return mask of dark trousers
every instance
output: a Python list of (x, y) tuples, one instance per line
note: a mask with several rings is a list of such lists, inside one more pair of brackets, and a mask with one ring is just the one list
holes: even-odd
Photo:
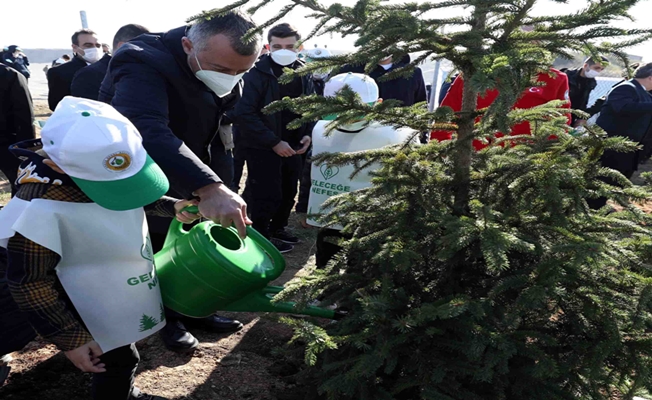
[(232, 183), (231, 188), (234, 192), (239, 193), (240, 189), (240, 183), (242, 178), (244, 167), (246, 161), (245, 154), (245, 149), (239, 146), (234, 149), (233, 154), (233, 158), (234, 174)]
[(248, 172), (247, 190), (250, 190), (249, 207), (254, 228), (266, 237), (270, 237), (270, 233), (285, 228), (288, 224), (289, 217), (294, 204), (298, 189), (298, 183), (302, 169), (302, 156), (300, 155), (284, 158), (269, 150), (252, 149), (248, 148), (246, 154), (246, 160)]
[(342, 250), (342, 247), (334, 243), (339, 239), (344, 238), (351, 238), (346, 235), (342, 234), (341, 231), (327, 228), (323, 228), (319, 230), (316, 241), (316, 268), (324, 268), (335, 255)]
[(99, 357), (101, 362), (105, 364), (106, 372), (93, 374), (92, 389), (92, 395), (94, 400), (127, 400), (131, 397), (136, 369), (140, 360), (139, 354), (134, 343), (130, 345), (121, 347), (108, 352)]
[(22, 350), (24, 346), (36, 338), (36, 333), (29, 323), (25, 314), (21, 312), (10, 293), (6, 277), (7, 267), (6, 249), (0, 247), (0, 357), (13, 352)]
[(0, 171), (6, 176), (11, 186), (12, 197), (16, 192), (16, 187), (15, 182), (17, 178), (17, 172), (20, 165), (20, 160), (13, 155), (7, 148), (13, 143), (8, 143), (0, 142)]
[[(601, 160), (601, 164), (605, 167), (614, 169), (618, 171), (628, 179), (632, 179), (631, 178), (638, 168), (639, 152), (635, 153), (620, 153), (608, 150), (606, 151)], [(587, 199), (587, 203), (592, 210), (597, 210), (605, 206), (608, 198), (602, 197), (595, 199)], [(611, 178), (601, 178), (602, 181), (610, 185), (618, 185)]]

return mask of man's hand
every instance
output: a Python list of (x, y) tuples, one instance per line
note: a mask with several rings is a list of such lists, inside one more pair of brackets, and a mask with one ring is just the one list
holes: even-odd
[(312, 141), (310, 136), (304, 136), (300, 142), (301, 143), (303, 147), (295, 152), (297, 153), (295, 154), (303, 154), (307, 151), (311, 144), (311, 140)]
[(103, 353), (100, 347), (95, 341), (92, 341), (74, 350), (66, 351), (64, 354), (77, 368), (84, 372), (101, 373), (106, 372), (105, 364), (101, 363), (99, 358)]
[(577, 127), (584, 126), (586, 125), (587, 121), (583, 119), (580, 119), (576, 120), (573, 127)]
[(199, 211), (202, 216), (222, 225), (224, 227), (229, 227), (234, 223), (241, 238), (246, 238), (246, 226), (253, 223), (247, 216), (247, 206), (243, 199), (235, 193), (230, 190), (223, 183), (214, 183), (197, 190), (194, 194), (200, 198), (199, 205)]
[(182, 210), (187, 207), (193, 205), (197, 205), (200, 203), (195, 200), (181, 200), (176, 202), (174, 206), (176, 213), (176, 219), (180, 222), (185, 224), (189, 224), (198, 219), (200, 215), (187, 212)]
[(291, 148), (289, 144), (285, 141), (282, 141), (272, 148), (275, 153), (282, 157), (289, 157), (293, 156), (297, 154), (294, 149)]

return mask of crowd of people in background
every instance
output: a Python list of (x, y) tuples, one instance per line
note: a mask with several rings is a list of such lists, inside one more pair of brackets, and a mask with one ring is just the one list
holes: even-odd
[[(300, 117), (289, 109), (269, 115), (261, 110), (276, 100), (314, 95), (335, 96), (345, 86), (351, 87), (367, 103), (374, 104), (380, 100), (399, 100), (404, 107), (420, 104), (425, 108), (429, 96), (421, 69), (416, 68), (413, 76), (381, 79), (387, 74), (411, 63), (409, 55), (397, 60), (389, 54), (366, 76), (362, 65), (350, 65), (334, 71), (297, 77), (285, 84), (278, 81), (286, 68), (295, 70), (317, 59), (332, 56), (328, 48), (302, 49), (300, 32), (286, 22), (270, 28), (263, 48), (260, 40), (243, 42), (242, 37), (256, 26), (247, 15), (236, 12), (157, 34), (138, 24), (125, 25), (115, 33), (111, 47), (101, 42), (97, 33), (89, 29), (76, 30), (71, 38), (72, 57), (63, 55), (46, 68), (49, 92), (47, 103), (56, 116), (59, 104), (71, 97), (106, 103), (126, 118), (139, 132), (145, 150), (168, 177), (171, 197), (197, 202), (201, 216), (236, 228), (243, 237), (249, 224), (269, 239), (280, 252), (289, 253), (300, 240), (288, 226), (292, 209), (303, 215), (302, 225), (321, 227), (317, 240), (317, 266), (322, 267), (340, 250), (330, 239), (343, 237), (338, 227), (323, 228), (316, 219), (304, 217), (316, 213), (327, 198), (348, 190), (329, 190), (324, 187), (339, 187), (354, 190), (371, 185), (368, 173), (351, 182), (345, 172), (331, 182), (321, 181), (310, 155), (328, 151), (345, 152), (378, 148), (418, 137), (419, 133), (362, 121), (340, 128), (326, 141), (324, 120), (290, 128), (288, 124)], [(538, 84), (525, 90), (514, 108), (530, 108), (555, 100), (567, 101), (567, 107), (588, 112), (609, 135), (626, 136), (643, 145), (643, 150), (633, 154), (605, 153), (602, 162), (629, 177), (652, 152), (652, 64), (641, 64), (633, 78), (618, 84), (597, 106), (588, 107), (589, 95), (596, 86), (596, 79), (610, 62), (606, 57), (588, 57), (582, 66), (568, 70), (553, 69), (538, 74)], [(34, 312), (45, 305), (31, 299), (28, 275), (22, 275), (19, 281), (7, 271), (7, 261), (0, 256), (0, 356), (19, 350), (39, 333), (79, 360), (85, 356), (77, 351), (84, 336), (62, 323), (65, 304), (48, 304), (49, 313)], [(19, 167), (21, 161), (8, 150), (13, 144), (35, 139), (34, 116), (27, 81), (30, 77), (28, 58), (17, 45), (4, 48), (0, 70), (0, 169), (9, 178), (14, 195), (42, 178)], [(82, 370), (95, 372), (99, 364), (113, 371), (103, 379), (94, 380), (96, 399), (157, 399), (133, 389), (133, 379), (139, 356), (132, 343), (92, 360), (92, 366)], [(184, 354), (197, 348), (199, 342), (190, 331), (195, 328), (227, 334), (242, 329), (242, 322), (217, 315), (195, 320), (165, 308), (166, 326), (159, 332), (167, 349)], [(457, 73), (440, 90), (440, 105), (461, 111), (464, 76)], [(161, 250), (172, 216), (160, 213), (147, 216), (153, 252)], [(39, 289), (53, 298), (63, 295), (51, 279), (40, 278)], [(499, 94), (494, 89), (478, 96), (478, 109), (489, 107)], [(452, 140), (453, 132), (433, 131), (426, 140)], [(528, 122), (515, 125), (508, 134), (521, 135), (532, 131)], [(578, 129), (592, 121), (569, 114), (569, 125)], [(479, 152), (503, 133), (477, 141), (473, 145)], [(0, 359), (0, 382), (7, 376), (7, 357)], [(248, 175), (244, 186), (240, 185), (245, 164)], [(598, 200), (590, 205), (598, 209), (605, 204)], [(20, 290), (23, 295), (18, 299), (11, 296)]]

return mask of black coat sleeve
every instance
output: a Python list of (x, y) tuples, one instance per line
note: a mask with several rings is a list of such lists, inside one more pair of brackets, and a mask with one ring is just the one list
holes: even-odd
[(264, 100), (266, 96), (265, 85), (262, 80), (261, 74), (253, 69), (244, 76), (244, 85), (242, 97), (238, 102), (232, 116), (235, 122), (238, 126), (242, 142), (246, 142), (248, 147), (252, 147), (264, 149), (270, 149), (281, 142), (281, 138), (276, 135), (263, 121), (264, 116), (261, 110), (265, 107)]
[(15, 132), (17, 141), (23, 141), (35, 138), (34, 119), (33, 106), (31, 96), (26, 78), (21, 73), (16, 73), (16, 79), (10, 89), (10, 96), (11, 100), (10, 105), (14, 123), (13, 132)]
[(78, 71), (74, 77), (71, 86), (71, 95), (77, 97), (94, 100), (98, 101), (99, 93), (99, 89), (97, 82), (96, 73), (87, 67)]
[(413, 78), (415, 82), (415, 88), (414, 99), (415, 103), (423, 102), (428, 101), (426, 88), (424, 79), (422, 71), (420, 68), (416, 68), (414, 72)]
[(604, 106), (610, 107), (616, 114), (627, 115), (646, 113), (652, 113), (652, 102), (639, 102), (639, 97), (637, 89), (627, 85), (623, 85), (616, 88), (608, 95), (607, 100)]
[(114, 94), (112, 101), (112, 105), (135, 125), (143, 138), (143, 144), (148, 153), (164, 172), (170, 181), (171, 189), (185, 198), (191, 198), (193, 192), (209, 184), (221, 182), (220, 178), (191, 151), (172, 131), (168, 126), (169, 120), (167, 84), (165, 78), (154, 69), (124, 53), (122, 57), (115, 55), (111, 63)]
[(48, 100), (49, 108), (54, 111), (59, 102), (66, 96), (69, 91), (68, 82), (62, 74), (62, 73), (58, 68), (60, 67), (55, 67), (48, 70), (47, 74), (48, 84)]

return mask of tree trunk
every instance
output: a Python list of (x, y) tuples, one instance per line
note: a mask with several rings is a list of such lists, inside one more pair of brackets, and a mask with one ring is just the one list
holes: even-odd
[[(460, 68), (465, 81), (463, 93), (463, 98), (458, 127), (456, 148), (453, 155), (454, 175), (454, 180), (456, 187), (454, 205), (454, 210), (457, 215), (467, 214), (470, 197), (470, 174), (471, 162), (474, 150), (472, 145), (478, 92), (472, 88), (470, 82), (475, 72), (475, 66), (470, 65), (465, 68)], [(486, 6), (482, 6), (480, 0), (474, 10), (471, 31), (477, 33), (477, 37), (467, 45), (467, 51), (479, 54), (483, 52), (482, 32), (485, 31), (488, 11)]]

